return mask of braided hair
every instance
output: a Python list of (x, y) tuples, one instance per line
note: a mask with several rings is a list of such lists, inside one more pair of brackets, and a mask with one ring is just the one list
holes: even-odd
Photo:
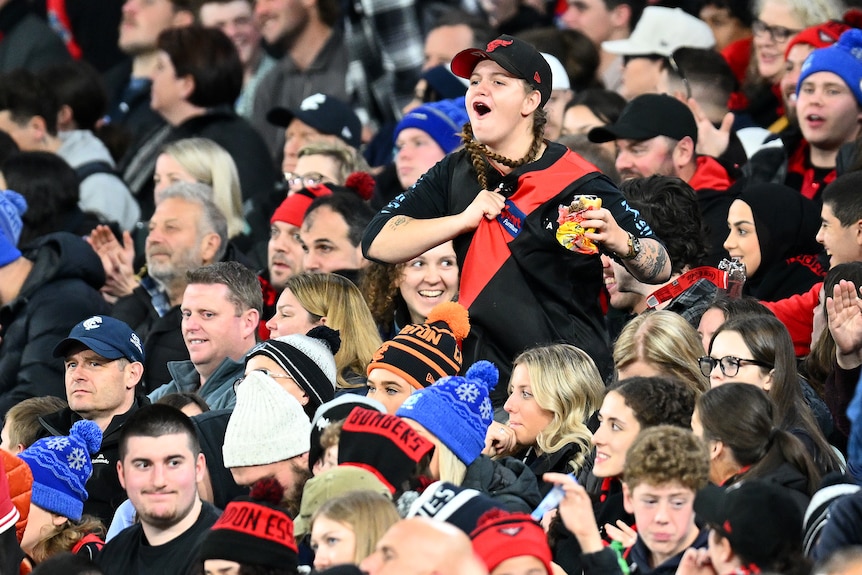
[[(472, 165), (477, 174), (478, 181), (482, 189), (488, 190), (487, 172), (488, 158), (513, 169), (535, 160), (543, 143), (544, 129), (547, 122), (547, 116), (544, 108), (537, 108), (533, 114), (533, 141), (526, 155), (518, 160), (512, 160), (492, 151), (484, 144), (474, 139), (472, 127), (469, 122), (464, 124), (461, 135), (463, 145), (470, 154)], [(533, 91), (530, 86), (529, 91)]]

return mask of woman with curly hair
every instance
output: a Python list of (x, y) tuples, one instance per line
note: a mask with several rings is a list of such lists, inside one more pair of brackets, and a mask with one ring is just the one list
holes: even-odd
[(349, 280), (337, 274), (321, 273), (304, 273), (291, 276), (277, 301), (275, 314), (266, 324), (273, 338), (294, 334), (305, 334), (315, 326), (324, 325), (340, 332), (341, 346), (335, 356), (337, 371), (337, 389), (365, 389), (366, 379), (365, 374), (367, 366), (382, 342), (370, 312), (358, 288)]
[(361, 287), (375, 321), (382, 334), (388, 339), (395, 336), (401, 328), (408, 324), (419, 324), (424, 323), (431, 309), (440, 303), (454, 300), (458, 295), (459, 268), (452, 241), (447, 241), (404, 263), (394, 265), (375, 263), (368, 267), (361, 281)]
[[(553, 344), (529, 349), (516, 357), (509, 385), (509, 397), (503, 406), (509, 417), (507, 425), (493, 424), (488, 428), (485, 453), (495, 456), (514, 455), (526, 463), (540, 480), (545, 472), (579, 473), (591, 448), (592, 435), (585, 423), (599, 407), (604, 388), (599, 372), (588, 355), (571, 344)], [(551, 487), (540, 482), (540, 487), (544, 492)]]

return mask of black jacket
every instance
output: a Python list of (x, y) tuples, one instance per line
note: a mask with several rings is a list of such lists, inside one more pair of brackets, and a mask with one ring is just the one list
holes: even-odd
[(65, 338), (76, 324), (90, 316), (107, 313), (108, 307), (98, 290), (104, 284), (105, 276), (101, 261), (89, 245), (79, 237), (60, 232), (41, 237), (22, 250), (24, 257), (33, 262), (33, 267), (16, 298), (0, 307), (0, 419), (10, 408), (25, 398), (49, 395), (65, 398), (63, 361), (53, 357), (53, 348)]
[(467, 472), (460, 487), (474, 489), (488, 495), (493, 499), (505, 506), (508, 511), (517, 512), (531, 513), (540, 502), (541, 498), (535, 476), (525, 464), (511, 457), (506, 457), (499, 460), (494, 460), (482, 455), (467, 467)]
[[(147, 397), (137, 397), (131, 408), (125, 413), (114, 417), (103, 433), (102, 444), (98, 453), (92, 456), (93, 473), (86, 485), (88, 497), (84, 504), (84, 513), (95, 516), (102, 520), (105, 526), (109, 525), (117, 508), (127, 497), (118, 479), (117, 462), (119, 458), (119, 437), (124, 424), (141, 407), (150, 403)], [(38, 418), (45, 432), (42, 436), (69, 435), (72, 425), (83, 418), (69, 408)]]

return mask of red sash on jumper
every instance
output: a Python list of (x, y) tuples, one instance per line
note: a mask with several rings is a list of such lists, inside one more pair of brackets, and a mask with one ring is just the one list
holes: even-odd
[(493, 220), (483, 219), (477, 228), (467, 252), (461, 274), (459, 302), (469, 309), (481, 292), (512, 254), (507, 245), (520, 234), (528, 216), (536, 209), (562, 192), (565, 188), (585, 174), (598, 171), (594, 166), (573, 152), (567, 151), (562, 158), (546, 169), (524, 173), (519, 176), (517, 190), (507, 200), (501, 214)]

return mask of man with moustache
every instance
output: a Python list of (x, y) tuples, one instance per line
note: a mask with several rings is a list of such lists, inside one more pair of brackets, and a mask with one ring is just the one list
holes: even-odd
[(623, 180), (658, 175), (679, 177), (695, 190), (707, 233), (708, 254), (703, 263), (714, 266), (728, 254), (722, 245), (727, 234), (726, 217), (733, 196), (725, 193), (732, 183), (730, 176), (717, 160), (708, 156), (698, 156), (695, 151), (698, 135), (697, 124), (688, 106), (675, 98), (664, 94), (645, 94), (632, 99), (614, 124), (592, 129), (587, 136), (594, 143), (616, 141), (617, 155), (615, 165)]
[(262, 79), (256, 94), (251, 118), (252, 122), (264, 138), (272, 156), (279, 166), (284, 142), (284, 130), (267, 122), (267, 113), (274, 108), (298, 109), (304, 98), (319, 92), (348, 101), (346, 82), (348, 58), (343, 35), (336, 27), (339, 14), (339, 0), (314, 0), (310, 2), (300, 2), (296, 0), (258, 0), (255, 5), (255, 13), (263, 38), (268, 44), (284, 48), (285, 54), (275, 68)]

